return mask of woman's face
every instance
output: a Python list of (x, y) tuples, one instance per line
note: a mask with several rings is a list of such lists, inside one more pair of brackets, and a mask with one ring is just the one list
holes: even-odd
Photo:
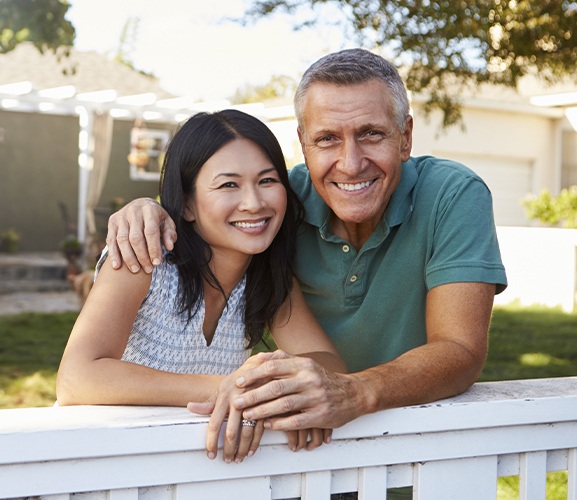
[(214, 258), (221, 254), (229, 258), (238, 257), (242, 259), (262, 252), (269, 247), (282, 224), (286, 210), (287, 197), (286, 191), (272, 162), (259, 146), (247, 139), (239, 138), (228, 143), (216, 152), (201, 168), (196, 180), (194, 194), (188, 201), (185, 210), (185, 220), (193, 222), (197, 233), (211, 246)]

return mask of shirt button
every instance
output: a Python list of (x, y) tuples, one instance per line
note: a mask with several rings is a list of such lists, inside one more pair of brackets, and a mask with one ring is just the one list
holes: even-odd
[(346, 245), (346, 244), (342, 246), (342, 248), (343, 252), (348, 253), (350, 249), (349, 245)]
[(353, 283), (357, 281), (357, 277), (356, 275), (352, 275), (350, 278), (350, 282)]

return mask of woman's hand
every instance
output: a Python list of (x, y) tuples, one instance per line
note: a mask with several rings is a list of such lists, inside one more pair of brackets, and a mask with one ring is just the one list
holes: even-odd
[[(206, 445), (208, 459), (215, 459), (218, 451), (218, 440), (222, 426), (228, 415), (223, 442), (223, 458), (225, 462), (241, 462), (245, 457), (253, 455), (257, 450), (264, 431), (264, 420), (255, 421), (255, 426), (250, 425), (253, 421), (243, 420), (242, 413), (232, 404), (238, 396), (269, 381), (265, 379), (261, 379), (255, 384), (241, 388), (237, 386), (238, 379), (250, 370), (262, 365), (269, 360), (286, 358), (287, 354), (280, 350), (273, 353), (260, 353), (250, 358), (237, 370), (228, 376), (219, 384), (219, 388), (212, 398), (202, 403), (190, 402), (186, 407), (193, 413), (204, 415), (212, 414), (208, 426)], [(296, 451), (303, 449), (311, 450), (318, 447), (324, 443), (329, 443), (332, 435), (332, 429), (324, 429), (315, 428), (287, 431), (288, 445), (291, 450)]]
[[(264, 431), (264, 421), (257, 421), (254, 426), (249, 425), (249, 421), (243, 421), (242, 412), (234, 407), (233, 402), (238, 396), (246, 392), (249, 388), (239, 388), (236, 381), (245, 373), (259, 366), (266, 361), (278, 357), (277, 353), (260, 353), (251, 357), (237, 370), (222, 380), (216, 392), (212, 398), (202, 403), (192, 402), (188, 403), (187, 408), (194, 413), (204, 415), (212, 413), (208, 425), (206, 445), (208, 459), (215, 459), (218, 451), (218, 439), (223, 425), (228, 416), (225, 429), (223, 447), (223, 458), (225, 462), (241, 462), (246, 456), (250, 456), (256, 452)], [(258, 385), (251, 386), (253, 389), (265, 381), (259, 381)]]

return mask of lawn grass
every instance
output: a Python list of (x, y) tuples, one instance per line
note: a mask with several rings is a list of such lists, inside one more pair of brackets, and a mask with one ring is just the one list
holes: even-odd
[[(577, 376), (577, 314), (568, 314), (559, 310), (536, 307), (527, 308), (508, 306), (495, 308), (491, 325), (488, 359), (480, 380), (485, 381)], [(53, 405), (55, 398), (55, 379), (60, 359), (77, 314), (72, 312), (51, 314), (25, 313), (13, 316), (0, 316), (0, 408), (9, 408)], [(567, 499), (567, 472), (547, 474), (547, 500)], [(511, 500), (519, 498), (518, 477), (499, 478), (497, 500)], [(274, 346), (270, 338), (267, 343)]]
[(0, 316), (0, 408), (48, 406), (55, 402), (55, 381), (57, 369), (67, 340), (77, 315), (77, 312), (55, 313), (24, 313), (12, 316)]
[(509, 307), (495, 307), (490, 329), (488, 359), (480, 380), (488, 381), (577, 376), (577, 314), (568, 314), (559, 310), (540, 307)]

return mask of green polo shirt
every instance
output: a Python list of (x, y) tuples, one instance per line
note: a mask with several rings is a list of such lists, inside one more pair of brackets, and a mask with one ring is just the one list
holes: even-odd
[(352, 372), (358, 371), (390, 361), (405, 352), (426, 342), (425, 314), (426, 294), (433, 287), (454, 282), (483, 282), (497, 284), (497, 294), (505, 288), (507, 281), (499, 250), (493, 216), (491, 194), (484, 182), (472, 170), (452, 161), (424, 156), (409, 159), (403, 166), (400, 183), (393, 195), (382, 221), (359, 252), (345, 240), (331, 233), (329, 208), (315, 191), (305, 166), (300, 164), (290, 171), (291, 184), (306, 206), (306, 221), (298, 236), (296, 271), (307, 302)]

